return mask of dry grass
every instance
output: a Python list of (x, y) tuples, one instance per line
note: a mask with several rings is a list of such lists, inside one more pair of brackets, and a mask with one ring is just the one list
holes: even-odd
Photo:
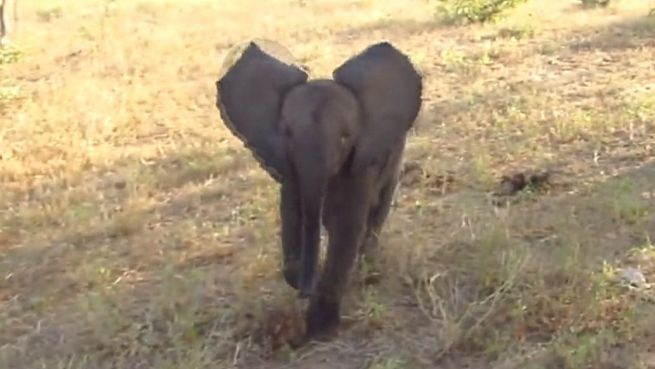
[[(0, 56), (0, 368), (268, 368), (287, 367), (388, 369), (449, 367), (538, 368), (655, 368), (651, 332), (655, 319), (651, 290), (627, 288), (616, 281), (623, 266), (639, 266), (648, 280), (655, 279), (654, 219), (655, 69), (653, 62), (655, 26), (647, 2), (617, 2), (606, 9), (582, 10), (572, 1), (530, 1), (496, 24), (453, 28), (435, 22), (432, 5), (422, 1), (184, 1), (67, 1), (19, 2), (20, 31)], [(335, 66), (370, 43), (386, 38), (411, 55), (426, 77), (425, 109), (408, 145), (406, 168), (396, 206), (385, 229), (380, 279), (371, 284), (365, 264), (353, 280), (342, 336), (327, 344), (310, 346), (295, 352), (284, 346), (286, 337), (299, 330), (301, 305), (279, 275), (277, 187), (220, 122), (214, 103), (214, 82), (226, 51), (235, 43), (258, 37), (273, 39), (288, 47), (317, 77), (329, 76)], [(488, 195), (503, 174), (544, 167), (553, 171), (549, 189), (521, 193), (503, 206), (494, 206)]]

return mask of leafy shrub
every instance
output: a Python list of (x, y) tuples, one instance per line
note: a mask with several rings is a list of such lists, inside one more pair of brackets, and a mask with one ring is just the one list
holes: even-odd
[(439, 0), (437, 7), (437, 12), (449, 23), (481, 23), (496, 19), (500, 14), (506, 10), (513, 8), (519, 4), (528, 0)]
[(610, 0), (580, 0), (583, 7), (587, 8), (602, 7), (607, 7), (609, 4)]
[(9, 46), (0, 46), (0, 65), (13, 63), (17, 61), (19, 61), (18, 60), (20, 56), (20, 51), (17, 49), (13, 47)]
[(55, 19), (59, 18), (63, 15), (63, 11), (61, 7), (53, 7), (46, 9), (37, 11), (36, 15), (37, 15), (38, 20), (42, 22), (49, 22)]
[(20, 89), (16, 86), (4, 86), (0, 85), (0, 110), (2, 109), (11, 102), (18, 99), (20, 96)]

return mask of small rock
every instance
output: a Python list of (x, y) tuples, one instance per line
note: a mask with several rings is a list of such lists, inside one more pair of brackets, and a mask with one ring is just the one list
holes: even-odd
[(621, 270), (619, 274), (621, 281), (631, 286), (639, 288), (643, 287), (647, 285), (646, 279), (642, 272), (637, 268), (632, 267), (628, 267)]

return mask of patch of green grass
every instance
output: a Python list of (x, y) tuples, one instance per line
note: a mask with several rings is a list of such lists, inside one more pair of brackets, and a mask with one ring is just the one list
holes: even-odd
[[(107, 279), (107, 267), (96, 263), (99, 267), (90, 267), (86, 269), (100, 278), (98, 283), (89, 290), (79, 295), (77, 304), (93, 334), (89, 339), (96, 344), (102, 345), (109, 353), (126, 358), (154, 355), (155, 360), (166, 367), (176, 367), (185, 363), (194, 368), (204, 368), (211, 363), (216, 363), (216, 356), (222, 354), (220, 345), (211, 347), (216, 344), (211, 336), (226, 312), (223, 308), (205, 310), (202, 305), (206, 299), (205, 282), (208, 277), (206, 273), (197, 269), (183, 271), (175, 267), (173, 261), (164, 263), (161, 273), (151, 283), (156, 283), (147, 291), (142, 291), (136, 295), (124, 295), (131, 290), (122, 283), (111, 282), (114, 278)], [(166, 350), (159, 349), (167, 346)]]
[(575, 369), (588, 367), (597, 363), (602, 353), (606, 351), (619, 341), (615, 333), (611, 330), (606, 329), (599, 332), (579, 335), (565, 334), (554, 343), (553, 352), (561, 358), (564, 364), (564, 369)]
[(651, 260), (655, 261), (655, 247), (647, 233), (646, 236), (646, 240), (642, 243), (635, 247), (629, 251), (634, 254), (639, 259), (645, 261), (651, 261)]
[(365, 315), (370, 324), (377, 325), (381, 325), (386, 317), (388, 313), (388, 309), (385, 303), (382, 299), (378, 290), (373, 287), (365, 287), (364, 294), (364, 300), (363, 302)]
[(498, 37), (502, 38), (506, 38), (520, 40), (528, 38), (532, 38), (536, 32), (534, 25), (526, 22), (521, 23), (516, 22), (510, 23), (500, 27), (497, 33)]
[(605, 7), (609, 6), (610, 0), (580, 0), (581, 5), (585, 8), (590, 8)]
[(440, 0), (436, 8), (437, 12), (445, 22), (449, 24), (461, 23), (482, 23), (498, 19), (506, 10), (511, 9), (527, 0)]
[(647, 135), (649, 129), (650, 123), (655, 115), (655, 98), (647, 92), (641, 92), (643, 93), (638, 93), (634, 96), (624, 98), (623, 105), (624, 105), (623, 109), (625, 113), (625, 118), (630, 140), (634, 140), (638, 135)]
[(452, 349), (457, 349), (488, 346), (491, 342), (480, 342), (490, 340), (497, 341), (497, 337), (490, 338), (487, 334), (496, 330), (493, 320), (516, 298), (522, 284), (521, 280), (529, 255), (526, 248), (518, 243), (507, 233), (507, 229), (500, 223), (488, 228), (479, 223), (480, 218), (474, 217), (468, 220), (472, 223), (471, 234), (472, 239), (463, 244), (457, 244), (439, 252), (443, 261), (456, 257), (459, 261), (469, 260), (457, 266), (449, 266), (440, 271), (425, 271), (423, 275), (418, 277), (415, 286), (415, 295), (422, 312), (433, 322), (437, 341), (434, 348), (439, 355), (445, 354)]
[(642, 198), (640, 186), (635, 182), (629, 179), (615, 179), (608, 183), (600, 194), (602, 203), (605, 203), (611, 212), (616, 218), (630, 224), (634, 224), (651, 212), (651, 206)]
[[(99, 362), (98, 358), (93, 355), (87, 354), (82, 355), (72, 355), (68, 358), (62, 359), (53, 365), (54, 368), (59, 369), (83, 369), (91, 367), (99, 367)], [(39, 360), (38, 364), (42, 367), (47, 367), (50, 365), (44, 360)]]
[(488, 149), (482, 145), (473, 150), (473, 155), (471, 163), (471, 169), (472, 179), (482, 186), (485, 187), (489, 187), (493, 183), (495, 179), (492, 171), (493, 165), (492, 163), (493, 159)]
[(441, 51), (441, 59), (447, 70), (453, 72), (465, 74), (469, 74), (471, 72), (472, 64), (468, 57), (466, 53), (462, 51), (453, 49), (446, 49)]
[(63, 16), (63, 8), (59, 6), (51, 6), (53, 5), (37, 10), (36, 13), (37, 19), (41, 22), (46, 22), (44, 23), (50, 22), (59, 18)]
[(92, 290), (80, 296), (78, 300), (78, 307), (83, 313), (92, 328), (94, 333), (94, 339), (106, 345), (112, 344), (119, 334), (130, 328), (131, 322), (123, 306), (120, 302), (120, 296), (115, 288), (103, 286), (102, 287)]
[(198, 183), (219, 176), (226, 176), (245, 161), (241, 157), (249, 154), (219, 148), (211, 150), (191, 151), (187, 153), (178, 154), (175, 158), (163, 163), (159, 166), (152, 168), (155, 178), (155, 185), (160, 188), (165, 189), (182, 186), (189, 183)]
[(35, 231), (47, 227), (53, 226), (62, 227), (73, 226), (81, 224), (88, 225), (100, 214), (100, 208), (93, 193), (89, 191), (81, 189), (72, 189), (62, 193), (58, 196), (45, 196), (36, 202), (24, 202), (7, 213), (5, 223), (13, 227), (18, 227)]
[(7, 64), (15, 63), (21, 58), (21, 53), (20, 49), (15, 46), (11, 45), (4, 45), (0, 47), (0, 66)]
[(366, 369), (395, 369), (408, 368), (407, 361), (401, 358), (397, 357), (376, 357), (370, 364)]
[(104, 233), (109, 237), (125, 237), (138, 232), (144, 227), (149, 217), (152, 206), (152, 202), (147, 200), (137, 199), (139, 200), (133, 200), (124, 204), (121, 210), (113, 213), (106, 223), (102, 225)]
[[(617, 282), (617, 272), (612, 262), (599, 263), (595, 246), (577, 240), (584, 232), (584, 223), (570, 219), (558, 229), (558, 239), (548, 247), (547, 254), (540, 251), (541, 247), (522, 240), (523, 229), (518, 228), (517, 216), (510, 207), (494, 218), (478, 205), (470, 208), (451, 208), (450, 212), (467, 211), (459, 242), (436, 249), (434, 258), (441, 263), (426, 262), (432, 258), (425, 250), (419, 262), (408, 270), (421, 271), (413, 276), (416, 301), (431, 323), (430, 337), (425, 343), (437, 357), (448, 354), (483, 353), (490, 360), (496, 360), (511, 354), (514, 350), (527, 342), (543, 342), (568, 334), (593, 336), (602, 331), (622, 335), (620, 321), (626, 321), (630, 308), (627, 293)], [(570, 361), (575, 362), (592, 353), (585, 345), (600, 344), (594, 341), (590, 343), (580, 343), (581, 347), (572, 351)], [(455, 259), (458, 263), (447, 263)]]
[(19, 99), (21, 96), (21, 90), (19, 86), (5, 85), (0, 85), (0, 109), (4, 108), (14, 101)]

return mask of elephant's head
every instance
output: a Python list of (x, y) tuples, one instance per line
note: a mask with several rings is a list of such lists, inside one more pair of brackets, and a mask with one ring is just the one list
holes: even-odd
[(386, 41), (371, 46), (336, 69), (332, 80), (319, 80), (307, 81), (308, 75), (295, 65), (281, 61), (262, 49), (258, 44), (251, 42), (242, 51), (217, 83), (217, 106), (225, 123), (236, 136), (240, 138), (270, 175), (283, 186), (282, 215), (285, 262), (285, 277), (290, 285), (301, 290), (302, 295), (309, 295), (313, 290), (318, 259), (321, 210), (329, 180), (338, 174), (353, 176), (373, 166), (384, 166), (391, 149), (401, 143), (417, 116), (421, 100), (421, 78), (407, 58)]

